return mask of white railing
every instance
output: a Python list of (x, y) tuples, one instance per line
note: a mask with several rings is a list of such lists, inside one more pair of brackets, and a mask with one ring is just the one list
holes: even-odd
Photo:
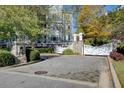
[(65, 49), (72, 49), (73, 51), (73, 43), (69, 45), (65, 47), (66, 46), (60, 46), (56, 45), (55, 48), (55, 53), (57, 53), (62, 54)]
[(110, 53), (113, 49), (112, 43), (108, 43), (110, 44), (106, 44), (101, 46), (94, 46), (88, 45), (84, 45), (84, 48), (82, 46), (82, 50), (83, 48), (84, 50), (84, 54), (89, 55), (109, 55)]

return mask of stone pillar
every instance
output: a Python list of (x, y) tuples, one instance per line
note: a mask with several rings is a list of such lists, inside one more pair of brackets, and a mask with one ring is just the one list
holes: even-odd
[(17, 42), (15, 40), (14, 43), (12, 47), (11, 52), (16, 58), (16, 63), (27, 63), (26, 58), (25, 52), (24, 54), (20, 54), (20, 47), (22, 46), (18, 45), (17, 46)]
[(15, 56), (17, 56), (18, 53), (16, 52), (18, 52), (17, 47), (16, 41), (14, 41), (12, 46), (11, 53)]
[(79, 33), (79, 42), (80, 42), (81, 54), (84, 55), (84, 43), (83, 38), (84, 40), (83, 35), (83, 33)]
[(80, 34), (74, 34), (73, 36), (74, 40), (73, 47), (73, 51), (76, 53), (80, 53), (82, 56), (83, 52), (83, 48), (82, 50), (83, 44), (83, 33), (78, 33)]

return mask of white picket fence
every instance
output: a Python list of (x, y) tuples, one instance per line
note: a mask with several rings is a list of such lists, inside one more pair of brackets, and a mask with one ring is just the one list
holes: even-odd
[(84, 54), (87, 55), (109, 55), (110, 53), (113, 49), (112, 43), (108, 43), (110, 44), (106, 44), (101, 46), (94, 46), (88, 45), (84, 45), (84, 48), (82, 46), (82, 50), (83, 48), (84, 50)]

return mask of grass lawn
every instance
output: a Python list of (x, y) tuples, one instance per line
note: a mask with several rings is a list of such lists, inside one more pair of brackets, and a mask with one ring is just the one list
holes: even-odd
[(123, 88), (124, 88), (124, 61), (123, 63), (118, 61), (119, 62), (113, 61), (113, 65), (118, 76), (120, 82)]

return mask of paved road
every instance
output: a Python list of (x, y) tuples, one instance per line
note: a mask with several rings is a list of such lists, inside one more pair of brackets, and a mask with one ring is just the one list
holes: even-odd
[[(99, 82), (93, 82), (81, 81), (66, 79), (60, 79), (56, 77), (50, 77), (48, 76), (55, 75), (60, 75), (66, 74), (72, 72), (70, 73), (84, 72), (88, 72), (99, 71), (100, 73), (108, 71), (108, 66), (107, 61), (105, 57), (85, 56), (86, 57), (78, 56), (60, 56), (62, 57), (57, 57), (53, 58), (37, 63), (29, 65), (19, 67), (11, 68), (4, 70), (0, 70), (0, 87), (47, 87), (62, 87), (66, 88), (87, 87), (98, 87)], [(42, 76), (34, 75), (34, 71), (35, 73), (37, 71), (48, 71), (47, 76)], [(108, 73), (104, 73), (105, 77), (106, 76), (104, 80), (102, 80), (100, 81), (105, 81), (105, 79), (107, 79), (106, 82), (109, 82), (109, 77)], [(107, 87), (110, 87), (108, 86), (104, 85)]]
[(49, 75), (54, 74), (64, 74), (64, 73), (66, 74), (68, 72), (74, 72), (89, 71), (96, 71), (96, 70), (100, 71), (104, 71), (107, 64), (106, 62), (106, 58), (104, 57), (87, 56), (83, 57), (84, 56), (60, 56), (62, 57), (57, 57), (53, 58), (37, 63), (25, 66), (23, 66), (15, 68), (9, 69), (9, 71), (21, 72), (23, 73), (34, 74), (34, 72), (39, 71), (48, 71), (48, 73)]
[(0, 88), (81, 88), (96, 87), (96, 84), (90, 84), (86, 82), (82, 83), (77, 82), (73, 81), (64, 80), (53, 78), (39, 76), (33, 75), (29, 75), (16, 73), (4, 72), (0, 72)]

